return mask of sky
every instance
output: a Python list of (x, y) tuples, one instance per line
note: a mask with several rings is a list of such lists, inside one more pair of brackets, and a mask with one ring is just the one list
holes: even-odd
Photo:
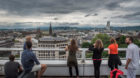
[(50, 21), (53, 25), (57, 25), (59, 26), (63, 25), (76, 26), (97, 26), (106, 25), (106, 21), (110, 21), (112, 26), (140, 26), (140, 4), (139, 6), (140, 0), (0, 0), (0, 26), (13, 26), (18, 23), (19, 24), (21, 24), (21, 26), (25, 25), (36, 26), (45, 25), (50, 23)]

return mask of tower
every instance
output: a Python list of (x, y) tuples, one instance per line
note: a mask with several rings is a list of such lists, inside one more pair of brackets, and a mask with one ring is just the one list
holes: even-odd
[(51, 37), (53, 33), (52, 32), (52, 27), (50, 22), (49, 33), (49, 34)]
[(109, 30), (110, 30), (110, 21), (107, 21), (106, 29)]

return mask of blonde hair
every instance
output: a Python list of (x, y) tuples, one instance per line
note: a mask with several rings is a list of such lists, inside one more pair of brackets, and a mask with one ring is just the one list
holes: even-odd
[(26, 41), (31, 41), (32, 37), (31, 36), (27, 36), (26, 39)]
[(99, 49), (102, 48), (103, 48), (103, 44), (101, 39), (97, 39), (99, 40), (96, 40), (95, 45), (95, 47)]

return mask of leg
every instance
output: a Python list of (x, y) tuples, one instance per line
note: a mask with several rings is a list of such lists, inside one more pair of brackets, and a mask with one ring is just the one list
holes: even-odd
[(113, 65), (115, 64), (111, 65), (111, 71), (114, 69), (115, 65)]
[(78, 66), (75, 66), (76, 74), (78, 78), (79, 74)]
[(99, 78), (100, 74), (100, 70), (101, 60), (95, 60), (94, 63), (94, 68), (95, 78)]
[(69, 67), (69, 72), (71, 78), (72, 76), (72, 67)]
[(118, 69), (118, 64), (115, 64), (115, 68)]
[(136, 78), (136, 70), (130, 69), (128, 67), (127, 72), (127, 78)]
[(47, 68), (47, 65), (45, 64), (41, 64), (41, 69), (42, 70), (38, 71), (38, 78), (40, 78), (43, 74)]

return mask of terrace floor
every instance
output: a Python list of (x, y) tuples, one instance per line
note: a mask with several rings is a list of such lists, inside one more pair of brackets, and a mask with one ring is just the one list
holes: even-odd
[[(60, 77), (54, 76), (56, 77), (52, 77), (48, 76), (50, 77), (40, 77), (43, 78), (77, 78), (75, 77), (66, 77), (62, 76), (64, 77), (58, 76)], [(81, 78), (96, 78), (92, 76), (87, 77), (89, 76), (85, 77), (78, 77)], [(106, 76), (102, 77), (99, 78), (110, 78)], [(4, 76), (0, 76), (0, 78), (4, 78)], [(140, 78), (140, 76), (135, 77), (138, 78)]]

